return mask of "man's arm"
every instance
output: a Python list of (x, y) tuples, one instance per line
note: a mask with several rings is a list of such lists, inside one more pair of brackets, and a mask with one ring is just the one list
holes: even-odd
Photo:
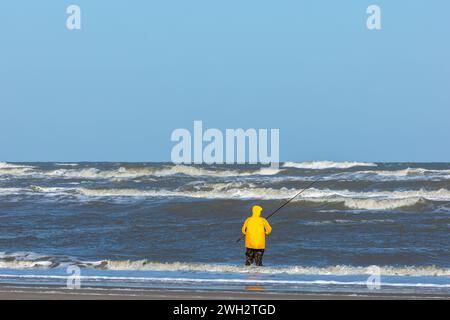
[(266, 219), (263, 220), (264, 224), (264, 227), (266, 235), (269, 235), (271, 233), (272, 229), (272, 228)]
[(248, 222), (248, 219), (246, 219), (242, 227), (242, 232), (245, 236), (246, 235), (246, 231)]

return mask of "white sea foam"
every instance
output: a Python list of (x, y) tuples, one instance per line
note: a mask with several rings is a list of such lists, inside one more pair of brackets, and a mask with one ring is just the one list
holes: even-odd
[(405, 207), (413, 206), (421, 202), (421, 198), (411, 198), (407, 199), (383, 199), (379, 200), (371, 199), (344, 199), (344, 205), (349, 208), (353, 209), (366, 210), (384, 210), (395, 209)]
[[(253, 273), (276, 274), (304, 274), (327, 275), (348, 275), (371, 274), (369, 268), (365, 267), (360, 267), (341, 265), (325, 267), (294, 266), (282, 267), (267, 267), (257, 268), (232, 265), (191, 263), (183, 263), (179, 262), (169, 263), (150, 262), (145, 260), (135, 261), (112, 261), (108, 260), (95, 263), (96, 265), (111, 270), (142, 270), (165, 271), (187, 271), (227, 273)], [(381, 274), (386, 275), (446, 276), (450, 276), (450, 269), (435, 267), (436, 266), (426, 267), (416, 267), (412, 266), (398, 267), (385, 266), (380, 268)]]
[(53, 262), (49, 261), (22, 261), (18, 260), (20, 261), (0, 261), (0, 268), (17, 269), (42, 268), (47, 268), (51, 266)]
[(44, 193), (55, 194), (55, 195), (71, 193), (77, 190), (76, 188), (55, 187), (45, 187), (32, 185), (28, 188), (24, 189), (22, 189), (23, 192), (34, 193)]
[[(29, 195), (44, 194), (50, 196), (60, 196), (107, 197), (115, 198), (128, 197), (144, 198), (149, 197), (169, 197), (211, 199), (229, 199), (244, 200), (248, 199), (265, 200), (282, 200), (292, 198), (300, 189), (284, 188), (279, 189), (256, 187), (253, 183), (235, 182), (230, 183), (190, 184), (173, 190), (163, 189), (151, 189), (147, 190), (127, 188), (112, 189), (104, 189), (52, 187), (31, 186), (27, 188), (0, 188), (0, 195)], [(321, 189), (311, 188), (293, 201), (295, 202), (341, 203), (348, 208), (364, 210), (386, 210), (411, 206), (422, 203), (426, 200), (433, 201), (450, 201), (450, 190), (445, 189), (431, 190), (420, 189), (416, 190), (390, 191), (373, 191), (361, 192), (346, 190)]]
[(375, 167), (378, 165), (374, 163), (362, 162), (351, 162), (347, 161), (343, 162), (323, 161), (312, 161), (308, 162), (285, 162), (282, 166), (287, 168), (310, 169), (318, 169), (316, 170), (325, 169), (345, 169), (355, 167)]
[[(148, 179), (180, 175), (191, 177), (215, 177), (219, 178), (232, 177), (242, 177), (275, 176), (289, 168), (312, 169), (318, 170), (335, 168), (340, 169), (377, 166), (375, 163), (355, 162), (314, 161), (297, 163), (291, 162), (284, 163), (281, 169), (277, 168), (265, 167), (250, 169), (234, 169), (214, 167), (203, 167), (187, 165), (175, 165), (123, 167), (102, 170), (94, 167), (72, 168), (78, 164), (57, 164), (58, 168), (50, 170), (46, 170), (27, 165), (19, 165), (0, 162), (0, 176), (27, 177), (49, 179), (53, 178), (72, 179), (106, 179), (114, 181), (120, 181), (126, 179), (134, 179), (144, 177)], [(398, 170), (369, 170), (350, 172), (341, 172), (323, 176), (322, 180), (409, 180), (450, 179), (450, 170), (443, 170), (419, 168), (407, 168)], [(309, 180), (318, 178), (313, 176), (284, 175), (276, 178), (282, 180)]]
[[(312, 188), (303, 192), (302, 196), (293, 201), (325, 202), (334, 203), (343, 203), (346, 207), (354, 209), (379, 210), (384, 210), (410, 206), (423, 202), (424, 200), (437, 201), (450, 201), (450, 191), (446, 189), (441, 189), (433, 191), (425, 190), (394, 191), (357, 192), (346, 190), (341, 190), (319, 189)], [(267, 188), (229, 188), (228, 184), (206, 185), (207, 190), (184, 191), (179, 189), (175, 190), (149, 190), (127, 189), (91, 189), (83, 188), (77, 189), (80, 193), (87, 196), (100, 197), (180, 197), (214, 199), (243, 199), (276, 200), (287, 199), (295, 195), (300, 190), (283, 188), (279, 189)]]
[(0, 175), (5, 175), (16, 176), (25, 175), (33, 171), (34, 166), (22, 165), (14, 164), (2, 162), (0, 162)]
[(0, 196), (24, 195), (46, 194), (55, 196), (72, 194), (76, 193), (77, 189), (76, 188), (54, 187), (47, 187), (35, 186), (33, 185), (27, 188), (0, 188)]
[(360, 220), (336, 219), (337, 220), (332, 220), (312, 221), (307, 221), (301, 222), (306, 225), (317, 226), (325, 225), (338, 224), (343, 224), (347, 225), (364, 223), (365, 224), (375, 224), (382, 223), (384, 224), (389, 223), (393, 223), (396, 221), (389, 219), (382, 219), (364, 220), (366, 219)]
[(167, 176), (171, 175), (182, 174), (190, 176), (200, 176), (223, 177), (243, 176), (260, 175), (275, 175), (280, 172), (280, 169), (265, 167), (259, 169), (246, 171), (244, 170), (240, 171), (236, 170), (224, 170), (218, 169), (214, 170), (191, 166), (181, 165), (176, 165), (169, 168), (164, 169), (156, 171), (153, 174), (156, 176)]
[(23, 190), (24, 189), (18, 188), (0, 188), (0, 195), (16, 195), (20, 194)]
[(12, 164), (13, 163), (0, 162), (0, 169), (9, 169), (26, 168), (33, 168), (33, 166), (26, 165)]
[(48, 256), (41, 255), (33, 252), (14, 252), (12, 253), (0, 252), (0, 268), (22, 269), (35, 268), (48, 268), (54, 265), (52, 261), (48, 260)]
[(435, 170), (420, 168), (405, 168), (407, 169), (395, 170), (377, 170), (359, 171), (354, 174), (369, 174), (381, 176), (386, 177), (415, 177), (419, 176), (420, 177), (428, 175), (432, 176), (439, 175), (450, 175), (450, 170)]
[[(219, 273), (239, 273), (284, 274), (315, 275), (364, 275), (372, 273), (370, 267), (340, 265), (324, 267), (300, 266), (266, 267), (248, 267), (236, 265), (218, 264), (191, 263), (177, 262), (170, 263), (154, 262), (146, 260), (111, 260), (89, 261), (77, 261), (73, 260), (70, 264), (75, 264), (84, 267), (96, 268), (110, 270), (134, 270), (170, 272), (177, 271)], [(0, 268), (16, 268), (20, 269), (33, 268), (48, 268), (56, 265), (51, 259), (43, 260), (44, 256), (32, 253), (16, 253), (10, 254), (0, 253)], [(380, 266), (380, 271), (382, 275), (402, 276), (450, 276), (450, 269), (433, 266), (405, 266), (401, 267), (385, 266)], [(58, 260), (55, 256), (53, 260)]]
[(15, 176), (13, 177), (22, 176), (27, 176), (31, 175), (32, 171), (32, 169), (24, 168), (10, 168), (6, 169), (0, 169), (0, 175), (3, 176)]
[(46, 171), (36, 169), (32, 167), (22, 166), (14, 166), (4, 163), (4, 167), (0, 167), (0, 175), (31, 176), (47, 178), (68, 178), (72, 179), (76, 178), (87, 179), (126, 179), (144, 177), (148, 176), (161, 177), (177, 175), (183, 175), (195, 177), (227, 177), (250, 176), (266, 176), (278, 174), (281, 170), (276, 168), (264, 167), (258, 169), (238, 170), (227, 170), (219, 168), (206, 168), (184, 165), (163, 166), (162, 168), (154, 167), (137, 167), (131, 168), (121, 167), (117, 169), (106, 170), (102, 170), (93, 167), (89, 168), (64, 168)]

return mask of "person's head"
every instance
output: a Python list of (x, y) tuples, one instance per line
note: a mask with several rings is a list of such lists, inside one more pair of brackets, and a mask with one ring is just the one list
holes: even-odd
[(262, 210), (263, 210), (261, 206), (257, 205), (254, 205), (252, 208), (252, 212), (254, 217), (259, 217), (261, 214)]

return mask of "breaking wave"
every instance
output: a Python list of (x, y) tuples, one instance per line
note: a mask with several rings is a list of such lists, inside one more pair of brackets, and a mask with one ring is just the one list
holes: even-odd
[[(277, 274), (301, 274), (324, 275), (359, 275), (372, 274), (371, 267), (358, 267), (341, 265), (326, 267), (293, 266), (285, 267), (266, 267), (258, 268), (230, 265), (208, 264), (183, 263), (179, 262), (171, 263), (166, 263), (150, 262), (146, 260), (134, 261), (112, 261), (108, 260), (106, 261), (97, 262), (95, 266), (111, 270), (141, 270), (164, 271), (188, 271), (225, 273), (223, 272), (236, 273), (254, 273)], [(400, 268), (386, 266), (380, 268), (381, 274), (386, 275), (433, 276), (450, 276), (450, 269), (440, 268), (434, 266), (430, 267), (419, 267), (407, 266)]]
[[(263, 176), (274, 175), (278, 174), (281, 170), (277, 168), (265, 167), (252, 170), (238, 170), (210, 169), (185, 165), (178, 165), (158, 167), (137, 167), (131, 168), (121, 167), (117, 169), (109, 170), (102, 170), (95, 168), (63, 168), (49, 171), (37, 170), (33, 167), (25, 166), (17, 166), (4, 163), (0, 167), (0, 175), (27, 176), (49, 178), (88, 179), (129, 179), (148, 176), (161, 177), (179, 175), (183, 175), (195, 177), (227, 177), (250, 176), (255, 176), (259, 175)], [(60, 166), (72, 166), (72, 164), (57, 165)]]
[(50, 257), (30, 252), (18, 252), (12, 253), (0, 252), (0, 268), (22, 269), (35, 268), (50, 268), (59, 265), (51, 260)]
[[(72, 196), (77, 198), (81, 197), (113, 198), (132, 197), (138, 198), (165, 197), (192, 198), (205, 199), (245, 200), (249, 199), (262, 200), (284, 200), (293, 197), (300, 189), (284, 188), (279, 189), (258, 187), (251, 183), (239, 182), (230, 183), (194, 184), (188, 184), (173, 190), (163, 189), (151, 189), (147, 190), (128, 188), (117, 188), (105, 189), (49, 187), (33, 186), (26, 188), (0, 188), (0, 195), (37, 195), (42, 194), (48, 196)], [(422, 204), (426, 201), (450, 201), (450, 190), (445, 189), (433, 190), (420, 189), (416, 190), (392, 191), (375, 191), (359, 192), (347, 190), (320, 189), (310, 188), (293, 201), (298, 203), (303, 202), (342, 204), (349, 209), (372, 210), (384, 210), (414, 206), (418, 204)]]
[[(201, 272), (216, 273), (246, 273), (277, 274), (320, 275), (364, 275), (373, 273), (372, 266), (368, 267), (358, 266), (339, 265), (323, 267), (301, 266), (265, 267), (248, 267), (236, 265), (218, 264), (192, 263), (175, 262), (171, 263), (155, 262), (144, 260), (111, 260), (89, 261), (79, 261), (75, 259), (69, 259), (66, 257), (50, 257), (27, 252), (13, 253), (8, 254), (4, 252), (0, 254), (0, 268), (21, 269), (66, 267), (70, 265), (76, 265), (80, 267), (108, 270), (122, 270), (124, 271), (131, 270), (171, 272), (176, 271)], [(405, 266), (401, 267), (385, 266), (379, 266), (382, 275), (408, 276), (450, 276), (450, 269), (433, 266)]]
[(9, 175), (14, 176), (21, 175), (25, 175), (33, 171), (34, 167), (33, 166), (14, 164), (10, 163), (0, 162), (0, 175)]
[(444, 176), (450, 176), (450, 170), (435, 170), (420, 168), (407, 168), (405, 169), (388, 171), (390, 170), (368, 171), (361, 171), (354, 173), (357, 174), (376, 175), (384, 177), (415, 177), (419, 176), (420, 177), (428, 175), (433, 176), (443, 175)]
[[(326, 169), (349, 169), (355, 167), (381, 167), (374, 163), (360, 162), (311, 161), (313, 162), (285, 162), (281, 168), (271, 167), (249, 168), (240, 168), (186, 165), (153, 164), (130, 166), (122, 166), (113, 168), (98, 164), (98, 168), (94, 166), (90, 167), (83, 167), (83, 164), (69, 163), (55, 163), (53, 167), (42, 168), (28, 165), (23, 165), (0, 162), (0, 177), (5, 178), (80, 179), (96, 180), (103, 179), (112, 181), (142, 178), (155, 179), (173, 176), (224, 178), (269, 177), (282, 180), (300, 180), (304, 181), (315, 180), (320, 176), (324, 180), (384, 181), (450, 179), (450, 169), (443, 169), (407, 168), (398, 170), (374, 169), (357, 171), (345, 170), (322, 175), (321, 170)], [(288, 168), (307, 169), (315, 170), (317, 174), (313, 176), (299, 172), (289, 171)]]
[[(302, 196), (293, 201), (297, 202), (342, 203), (349, 209), (374, 210), (385, 210), (413, 206), (421, 203), (426, 200), (435, 201), (450, 201), (450, 191), (445, 189), (434, 191), (419, 190), (415, 191), (358, 192), (354, 192), (347, 190), (341, 190), (319, 189), (311, 188), (303, 193)], [(211, 185), (211, 190), (186, 191), (180, 190), (150, 190), (124, 189), (91, 189), (81, 188), (77, 191), (86, 196), (103, 197), (181, 197), (214, 199), (247, 199), (270, 200), (281, 200), (291, 198), (300, 190), (283, 188), (279, 189), (265, 188), (229, 188), (228, 184)]]
[(23, 189), (19, 188), (0, 188), (0, 195), (18, 195), (22, 193), (23, 191)]
[(27, 165), (11, 164), (13, 163), (0, 162), (0, 169), (10, 169), (27, 168), (34, 168), (31, 166)]
[(347, 162), (349, 161), (344, 162), (322, 161), (313, 161), (309, 162), (285, 162), (282, 166), (287, 168), (310, 169), (314, 169), (318, 170), (323, 169), (346, 169), (354, 167), (375, 167), (378, 165), (374, 163), (360, 162)]
[(261, 168), (256, 170), (250, 171), (226, 170), (213, 170), (190, 166), (182, 165), (176, 165), (169, 168), (157, 171), (153, 174), (156, 176), (167, 176), (171, 175), (182, 174), (190, 176), (201, 176), (224, 177), (242, 176), (261, 175), (275, 175), (279, 173), (281, 169), (266, 167), (268, 168)]

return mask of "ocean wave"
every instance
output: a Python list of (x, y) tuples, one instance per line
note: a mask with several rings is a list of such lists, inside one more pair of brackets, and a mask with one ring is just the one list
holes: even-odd
[[(309, 181), (320, 178), (324, 181), (338, 181), (342, 180), (353, 181), (384, 181), (407, 180), (417, 180), (450, 179), (450, 169), (442, 169), (408, 168), (396, 170), (376, 169), (353, 171), (344, 170), (323, 175), (321, 169), (345, 169), (355, 167), (362, 167), (379, 166), (375, 163), (357, 162), (345, 162), (315, 161), (298, 163), (290, 162), (284, 163), (281, 168), (266, 167), (254, 168), (241, 168), (206, 166), (184, 165), (150, 165), (123, 166), (115, 168), (79, 167), (82, 164), (70, 163), (56, 163), (53, 168), (44, 168), (0, 162), (0, 177), (6, 178), (78, 179), (97, 180), (102, 179), (114, 181), (143, 178), (150, 179), (156, 179), (173, 176), (183, 176), (197, 178), (203, 177), (218, 178), (251, 178), (255, 179), (269, 177), (275, 181), (292, 181), (296, 180)], [(289, 168), (314, 169), (317, 174), (313, 175), (307, 174), (303, 175), (288, 170)]]
[(76, 188), (54, 187), (44, 187), (32, 185), (27, 188), (0, 188), (0, 196), (28, 195), (33, 195), (46, 194), (54, 196), (74, 194), (78, 193)]
[[(292, 266), (286, 267), (267, 267), (257, 268), (231, 265), (183, 263), (179, 262), (171, 263), (150, 262), (146, 260), (134, 261), (124, 260), (126, 261), (114, 261), (108, 260), (95, 263), (95, 266), (111, 270), (140, 270), (163, 271), (190, 271), (220, 273), (255, 273), (278, 274), (302, 274), (325, 275), (363, 275), (372, 273), (372, 267), (360, 267), (341, 265), (325, 267)], [(420, 276), (450, 276), (450, 269), (440, 268), (434, 266), (428, 267), (421, 267), (407, 266), (399, 268), (388, 266), (380, 267), (380, 271), (382, 275), (397, 275)]]
[(136, 167), (132, 168), (122, 167), (110, 170), (102, 170), (93, 167), (89, 168), (62, 168), (48, 171), (38, 170), (33, 167), (21, 166), (14, 166), (5, 164), (5, 166), (0, 168), (0, 175), (26, 176), (30, 176), (46, 178), (90, 179), (130, 179), (149, 176), (160, 177), (182, 175), (196, 177), (228, 177), (251, 176), (266, 176), (275, 175), (282, 171), (281, 169), (268, 167), (264, 167), (251, 170), (230, 170), (196, 167), (197, 166), (179, 165), (156, 167)]
[(21, 188), (0, 188), (0, 195), (17, 195), (22, 193), (23, 191), (23, 189)]
[(183, 174), (189, 176), (200, 176), (223, 177), (245, 176), (260, 175), (274, 175), (278, 174), (282, 170), (275, 168), (265, 167), (254, 170), (214, 170), (191, 166), (181, 165), (176, 165), (169, 168), (156, 171), (152, 175), (159, 176), (168, 176), (172, 175)]
[(356, 175), (360, 174), (361, 175), (375, 175), (385, 177), (413, 177), (434, 176), (450, 176), (450, 170), (436, 170), (420, 168), (405, 168), (407, 169), (395, 170), (376, 170), (360, 171), (353, 173)]
[[(122, 270), (163, 271), (180, 271), (197, 272), (220, 273), (246, 273), (277, 274), (320, 275), (364, 275), (373, 273), (373, 266), (368, 267), (341, 265), (322, 267), (307, 266), (257, 267), (249, 267), (238, 265), (196, 263), (172, 262), (173, 263), (155, 262), (144, 260), (113, 260), (81, 261), (74, 259), (68, 261), (67, 257), (62, 257), (61, 263), (58, 263), (59, 257), (48, 257), (31, 253), (30, 254), (24, 253), (12, 254), (0, 253), (0, 268), (22, 269), (35, 268), (54, 268), (60, 266), (76, 265), (80, 267), (109, 270)], [(401, 267), (385, 266), (379, 266), (381, 275), (404, 276), (450, 276), (450, 269), (433, 266), (405, 266)]]
[(4, 175), (15, 176), (25, 175), (33, 171), (34, 167), (32, 166), (25, 165), (21, 165), (3, 162), (0, 162), (0, 176)]
[[(425, 200), (436, 201), (450, 201), (450, 191), (445, 189), (440, 189), (435, 191), (423, 190), (397, 191), (357, 192), (346, 190), (341, 190), (319, 189), (312, 188), (303, 192), (302, 196), (294, 200), (296, 202), (309, 202), (342, 203), (348, 208), (366, 210), (385, 210), (411, 206), (424, 202)], [(148, 190), (126, 189), (91, 189), (81, 188), (77, 191), (86, 196), (103, 197), (181, 197), (215, 199), (247, 199), (270, 200), (281, 200), (288, 199), (294, 196), (300, 190), (283, 188), (279, 189), (267, 188), (231, 188), (226, 184), (221, 184), (217, 185), (209, 185), (210, 190), (185, 191), (181, 190)]]
[(379, 200), (371, 199), (344, 199), (344, 204), (347, 208), (361, 210), (387, 210), (408, 207), (414, 206), (423, 202), (422, 198), (410, 198), (408, 199), (383, 199)]
[(336, 220), (332, 220), (312, 221), (307, 221), (303, 222), (303, 224), (313, 226), (320, 226), (324, 225), (341, 224), (346, 225), (359, 224), (363, 223), (366, 224), (391, 223), (395, 223), (395, 220), (389, 219), (377, 219), (369, 220), (365, 219), (359, 220), (337, 219)]
[(51, 268), (57, 265), (52, 261), (48, 259), (49, 257), (44, 255), (40, 255), (32, 252), (16, 252), (12, 253), (0, 252), (0, 268), (20, 269), (37, 268)]
[(13, 169), (24, 168), (31, 169), (29, 168), (34, 168), (33, 166), (25, 165), (14, 164), (12, 163), (0, 162), (0, 169)]
[(42, 268), (49, 268), (54, 264), (50, 261), (22, 261), (18, 260), (20, 261), (0, 261), (0, 268), (17, 269)]
[(23, 191), (21, 192), (40, 193), (52, 193), (57, 195), (60, 194), (64, 194), (71, 193), (77, 190), (76, 188), (55, 187), (45, 187), (33, 185), (32, 184), (29, 188), (25, 188), (21, 189)]
[(24, 168), (7, 168), (5, 169), (0, 169), (0, 176), (15, 176), (13, 177), (22, 176), (29, 176), (31, 175), (33, 171), (32, 169)]
[(310, 169), (320, 170), (323, 169), (346, 169), (354, 167), (375, 167), (378, 165), (374, 163), (362, 162), (351, 162), (347, 161), (343, 162), (323, 161), (313, 161), (309, 162), (284, 162), (283, 167), (287, 168)]
[[(296, 194), (301, 190), (284, 188), (279, 189), (256, 187), (253, 183), (235, 182), (230, 183), (194, 184), (188, 184), (173, 190), (163, 189), (151, 189), (147, 190), (127, 188), (100, 189), (75, 187), (71, 188), (31, 186), (27, 188), (0, 188), (0, 195), (30, 195), (43, 194), (50, 196), (95, 197), (99, 198), (106, 197), (110, 198), (133, 197), (137, 198), (154, 197), (159, 197), (163, 198), (172, 197), (185, 198), (239, 200), (287, 200)], [(416, 190), (388, 191), (375, 191), (359, 192), (347, 190), (320, 189), (310, 188), (292, 202), (336, 203), (341, 203), (347, 208), (365, 210), (386, 210), (413, 206), (429, 201), (450, 201), (450, 190), (445, 189), (431, 190), (420, 189)]]

